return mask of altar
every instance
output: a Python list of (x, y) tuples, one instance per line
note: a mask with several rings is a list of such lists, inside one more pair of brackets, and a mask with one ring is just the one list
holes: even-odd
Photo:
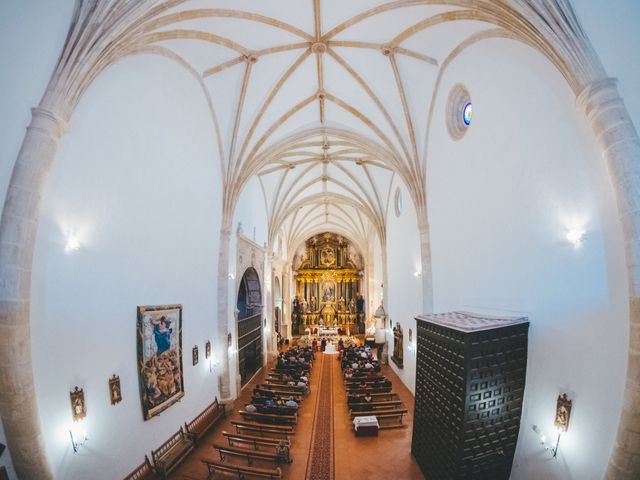
[(328, 328), (320, 327), (318, 330), (318, 334), (321, 336), (325, 335), (329, 335), (333, 336), (334, 335), (338, 335), (338, 329), (336, 328)]

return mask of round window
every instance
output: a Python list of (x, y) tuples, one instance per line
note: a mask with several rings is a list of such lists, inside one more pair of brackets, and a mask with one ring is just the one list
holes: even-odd
[(397, 187), (395, 192), (394, 201), (394, 207), (396, 216), (398, 217), (401, 215), (402, 211), (402, 196), (401, 191), (399, 187)]
[(463, 85), (457, 84), (452, 89), (449, 95), (446, 106), (446, 121), (448, 132), (453, 140), (458, 140), (463, 137), (471, 123), (473, 112), (473, 107), (469, 93)]
[(467, 126), (471, 124), (472, 116), (472, 106), (471, 102), (469, 102), (464, 106), (463, 113), (463, 121)]

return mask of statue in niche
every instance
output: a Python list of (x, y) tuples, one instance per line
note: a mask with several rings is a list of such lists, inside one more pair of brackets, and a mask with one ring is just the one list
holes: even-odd
[(305, 297), (303, 297), (301, 303), (302, 312), (305, 313), (306, 313), (309, 311), (308, 308), (308, 303)]
[(343, 312), (345, 311), (345, 301), (344, 297), (341, 297), (339, 301), (338, 311)]
[(352, 313), (356, 313), (356, 303), (354, 298), (352, 297), (349, 302), (349, 312)]
[(396, 325), (393, 329), (394, 339), (394, 350), (392, 358), (394, 362), (399, 368), (403, 368), (403, 331), (401, 325), (396, 321)]
[(361, 296), (363, 295), (358, 294), (357, 299), (356, 305), (356, 309), (357, 313), (364, 313), (364, 298)]
[(316, 312), (317, 310), (317, 301), (315, 297), (316, 296), (312, 296), (310, 302), (310, 308), (311, 312)]

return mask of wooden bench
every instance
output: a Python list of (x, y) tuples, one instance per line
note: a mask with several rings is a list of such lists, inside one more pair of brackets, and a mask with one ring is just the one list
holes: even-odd
[(250, 420), (269, 421), (273, 423), (289, 425), (297, 423), (297, 415), (277, 414), (271, 413), (249, 412), (243, 410), (239, 410), (238, 412), (244, 419)]
[(185, 431), (192, 439), (196, 446), (198, 442), (221, 418), (226, 418), (224, 407), (219, 404), (217, 398), (215, 398), (214, 402), (203, 410), (204, 411), (197, 416), (190, 422), (185, 424)]
[(145, 455), (145, 461), (133, 471), (123, 479), (125, 480), (156, 480), (160, 478), (156, 473), (154, 468), (152, 466), (147, 455)]
[(208, 478), (213, 478), (216, 472), (236, 474), (240, 480), (245, 479), (246, 476), (274, 480), (282, 479), (282, 472), (279, 467), (274, 470), (223, 463), (207, 459), (200, 459), (207, 466), (208, 472)]
[(180, 463), (194, 448), (193, 440), (186, 434), (181, 426), (180, 429), (159, 447), (151, 452), (155, 468), (157, 472), (161, 477), (166, 479), (170, 472), (176, 468)]
[[(399, 399), (398, 393), (393, 392), (387, 393), (370, 393), (374, 401), (386, 401), (395, 400)], [(361, 399), (363, 395), (351, 395), (350, 393), (347, 397), (348, 403), (354, 403), (357, 399)]]
[(284, 441), (290, 448), (290, 441), (281, 438), (247, 435), (223, 431), (222, 434), (229, 441), (229, 446), (233, 446), (233, 444), (242, 444), (251, 445), (256, 450), (258, 450), (260, 446), (273, 447)]
[(223, 462), (227, 455), (233, 455), (246, 459), (249, 466), (250, 466), (254, 460), (271, 461), (278, 467), (282, 462), (280, 456), (273, 452), (269, 452), (233, 447), (220, 444), (213, 444), (212, 447), (218, 451), (220, 456), (220, 461)]
[(348, 395), (360, 394), (364, 394), (368, 392), (372, 394), (379, 393), (390, 393), (392, 389), (392, 386), (385, 386), (387, 387), (367, 388), (348, 388), (347, 391)]
[(293, 390), (280, 389), (275, 386), (271, 385), (257, 385), (254, 391), (260, 392), (261, 394), (269, 392), (273, 393), (275, 395), (294, 396), (298, 396), (302, 397), (304, 394), (304, 392)]
[[(392, 409), (378, 410), (362, 412), (350, 412), (352, 419), (356, 417), (363, 416), (375, 416), (378, 420), (380, 424), (380, 428), (387, 428), (398, 427), (403, 425), (402, 421), (404, 415), (409, 411), (405, 408), (401, 409)], [(382, 424), (384, 420), (391, 420), (393, 419), (397, 419), (399, 423), (391, 425), (384, 425)]]
[(275, 435), (273, 434), (282, 435), (286, 439), (288, 439), (290, 435), (294, 434), (293, 426), (287, 425), (279, 425), (265, 424), (257, 422), (245, 422), (232, 420), (231, 423), (236, 428), (236, 432), (241, 434), (241, 430), (249, 431), (263, 435), (266, 434)]
[(375, 410), (381, 408), (398, 407), (402, 405), (402, 402), (399, 400), (391, 400), (393, 401), (369, 402), (351, 402), (347, 405), (354, 411), (359, 411), (371, 409)]

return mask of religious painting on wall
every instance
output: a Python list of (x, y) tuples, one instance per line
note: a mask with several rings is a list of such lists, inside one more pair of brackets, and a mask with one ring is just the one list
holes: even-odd
[(122, 401), (120, 380), (118, 376), (114, 374), (111, 379), (108, 380), (111, 405), (114, 405)]
[(172, 405), (184, 396), (182, 353), (182, 305), (165, 305), (161, 306), (138, 306), (137, 325), (138, 363), (140, 391), (144, 419), (148, 420), (157, 415)]
[(74, 422), (82, 419), (86, 417), (86, 407), (83, 389), (80, 389), (76, 386), (74, 390), (70, 392), (70, 400), (72, 412), (72, 417)]

